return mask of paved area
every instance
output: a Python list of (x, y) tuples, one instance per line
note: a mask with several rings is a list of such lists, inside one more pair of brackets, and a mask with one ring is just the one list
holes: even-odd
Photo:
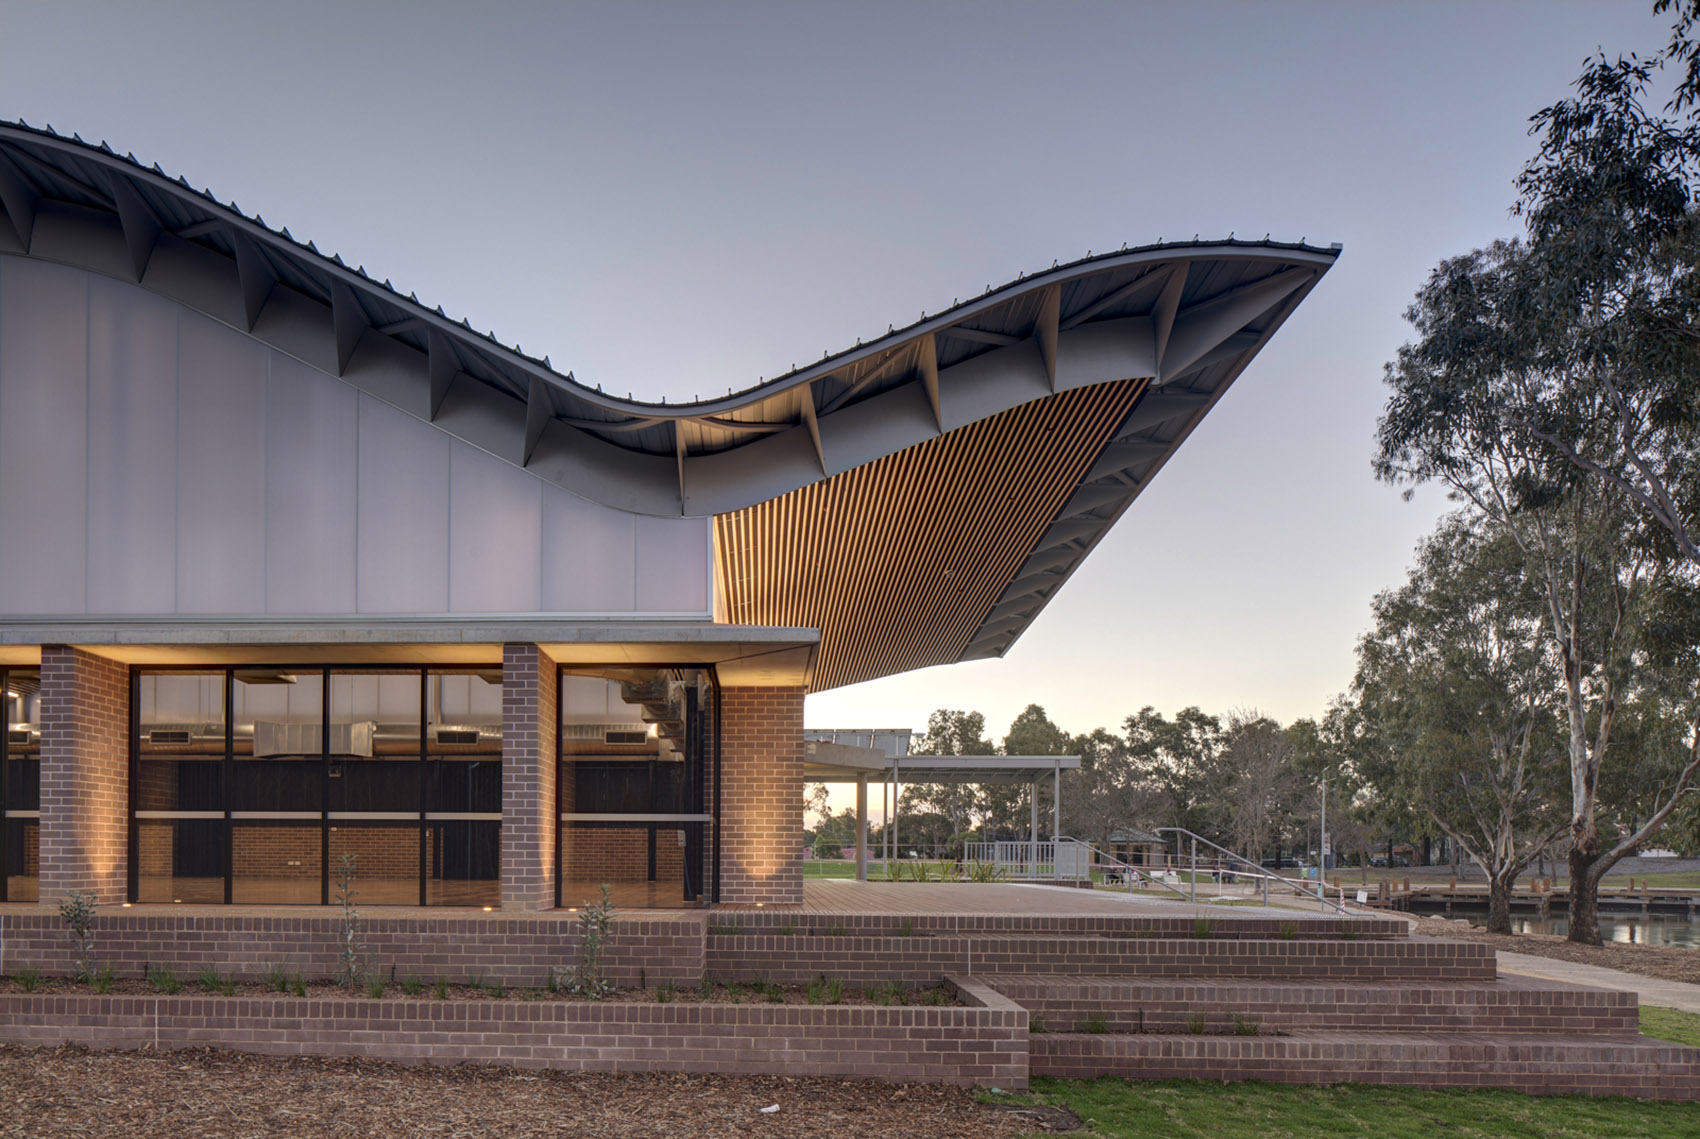
[[(834, 913), (947, 914), (983, 914), (996, 916), (1141, 915), (1166, 916), (1204, 914), (1247, 917), (1275, 915), (1293, 917), (1292, 909), (1239, 904), (1230, 906), (1206, 904), (1202, 892), (1198, 904), (1148, 895), (1131, 895), (1119, 892), (1019, 883), (861, 882), (849, 879), (817, 879), (804, 881), (804, 911)], [(1306, 916), (1316, 916), (1314, 906)]]
[(1642, 1004), (1700, 1013), (1700, 985), (1643, 976), (1606, 968), (1499, 950), (1497, 957), (1501, 972), (1614, 990), (1635, 992)]

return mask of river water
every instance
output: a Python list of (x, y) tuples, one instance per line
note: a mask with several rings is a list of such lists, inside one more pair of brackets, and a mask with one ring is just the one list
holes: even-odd
[[(1700, 947), (1700, 924), (1680, 914), (1655, 914), (1647, 915), (1618, 913), (1602, 910), (1599, 916), (1602, 939), (1606, 941), (1657, 946)], [(1523, 915), (1513, 911), (1512, 928), (1515, 933), (1537, 933), (1563, 936), (1568, 933), (1568, 918), (1561, 911), (1543, 919), (1536, 915)], [(1473, 925), (1486, 926), (1488, 914), (1487, 908), (1453, 905), (1451, 916), (1468, 920)], [(1426, 916), (1445, 916), (1444, 907), (1421, 907)]]

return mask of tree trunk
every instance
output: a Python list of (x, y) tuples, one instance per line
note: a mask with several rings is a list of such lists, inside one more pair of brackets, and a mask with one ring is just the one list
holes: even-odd
[(1489, 880), (1490, 898), (1489, 915), (1487, 928), (1489, 932), (1509, 935), (1512, 933), (1510, 904), (1512, 888), (1515, 879), (1514, 875), (1493, 875)]
[(1432, 853), (1432, 837), (1424, 835), (1421, 855), (1419, 864), (1424, 867), (1428, 867), (1431, 865)]
[(1570, 879), (1569, 884), (1569, 924), (1568, 941), (1596, 946), (1603, 944), (1598, 921), (1598, 878), (1589, 872), (1598, 858), (1596, 836), (1586, 849), (1581, 843), (1571, 849), (1569, 856)]

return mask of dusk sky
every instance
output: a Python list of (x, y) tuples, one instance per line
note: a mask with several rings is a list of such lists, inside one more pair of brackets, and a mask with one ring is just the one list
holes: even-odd
[(1115, 726), (1140, 707), (1258, 708), (1284, 721), (1319, 714), (1348, 683), (1373, 594), (1400, 581), (1414, 545), (1446, 505), (1434, 492), (1407, 502), (1369, 474), (1382, 367), (1408, 335), (1401, 313), (1435, 262), (1518, 230), (1509, 212), (1531, 112), (1562, 96), (1590, 51), (1656, 51), (1668, 31), (1647, 0), (1621, 3), (773, 4), (43, 4), (0, 1), (0, 116), (107, 141), (371, 272), (607, 390), (672, 401), (742, 388), (1030, 271), (1125, 244), (1234, 235), (1343, 244), (1341, 260), (1004, 660), (935, 668), (809, 698), (809, 726), (922, 727), (935, 707), (979, 709), (998, 738), (1025, 704), (1040, 703), (1068, 731)]

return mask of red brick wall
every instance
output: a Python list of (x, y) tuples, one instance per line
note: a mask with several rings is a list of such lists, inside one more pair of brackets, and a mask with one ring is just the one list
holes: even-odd
[[(574, 882), (640, 882), (648, 879), (648, 830), (643, 828), (563, 827), (563, 879)], [(680, 829), (657, 828), (656, 837), (656, 882), (678, 885), (683, 879), (683, 847), (679, 842)]]
[(722, 689), (721, 901), (727, 904), (802, 905), (803, 787), (803, 689), (799, 687)]
[(127, 890), (128, 671), (123, 665), (68, 646), (48, 645), (41, 650), (41, 813), (39, 847), (41, 900), (54, 903), (74, 890), (93, 892), (101, 903), (122, 903)]
[(92, 1047), (170, 1049), (217, 1045), (240, 1051), (280, 1055), (358, 1056), (414, 1063), (442, 1063), (445, 1059), (564, 1070), (834, 1076), (992, 1086), (1014, 1091), (1027, 1088), (1027, 1014), (990, 992), (979, 1007), (791, 1006), (620, 1002), (367, 1000), (357, 998), (0, 996), (0, 1042), (38, 1046), (74, 1043)]
[(520, 912), (550, 909), (555, 905), (557, 808), (556, 801), (559, 680), (554, 661), (535, 644), (513, 643), (504, 646), (503, 677), (503, 818), (501, 844), (502, 908)]
[[(193, 979), (208, 967), (238, 979), (261, 979), (274, 964), (313, 979), (331, 978), (338, 972), (340, 915), (334, 908), (293, 908), (258, 917), (209, 906), (185, 913), (177, 907), (102, 910), (94, 924), (97, 959), (121, 977), (142, 977), (148, 965), (170, 967), (179, 977)], [(569, 913), (524, 916), (414, 911), (418, 916), (365, 916), (361, 925), (372, 969), (383, 974), (462, 982), (471, 973), (514, 987), (541, 987), (549, 967), (564, 970), (578, 963), (579, 921)], [(663, 918), (617, 917), (603, 959), (609, 978), (621, 987), (652, 986), (663, 980), (694, 988), (704, 976), (704, 916), (670, 916)], [(0, 907), (0, 973), (32, 967), (45, 975), (68, 975), (73, 965), (73, 946), (58, 913), (46, 907)]]

